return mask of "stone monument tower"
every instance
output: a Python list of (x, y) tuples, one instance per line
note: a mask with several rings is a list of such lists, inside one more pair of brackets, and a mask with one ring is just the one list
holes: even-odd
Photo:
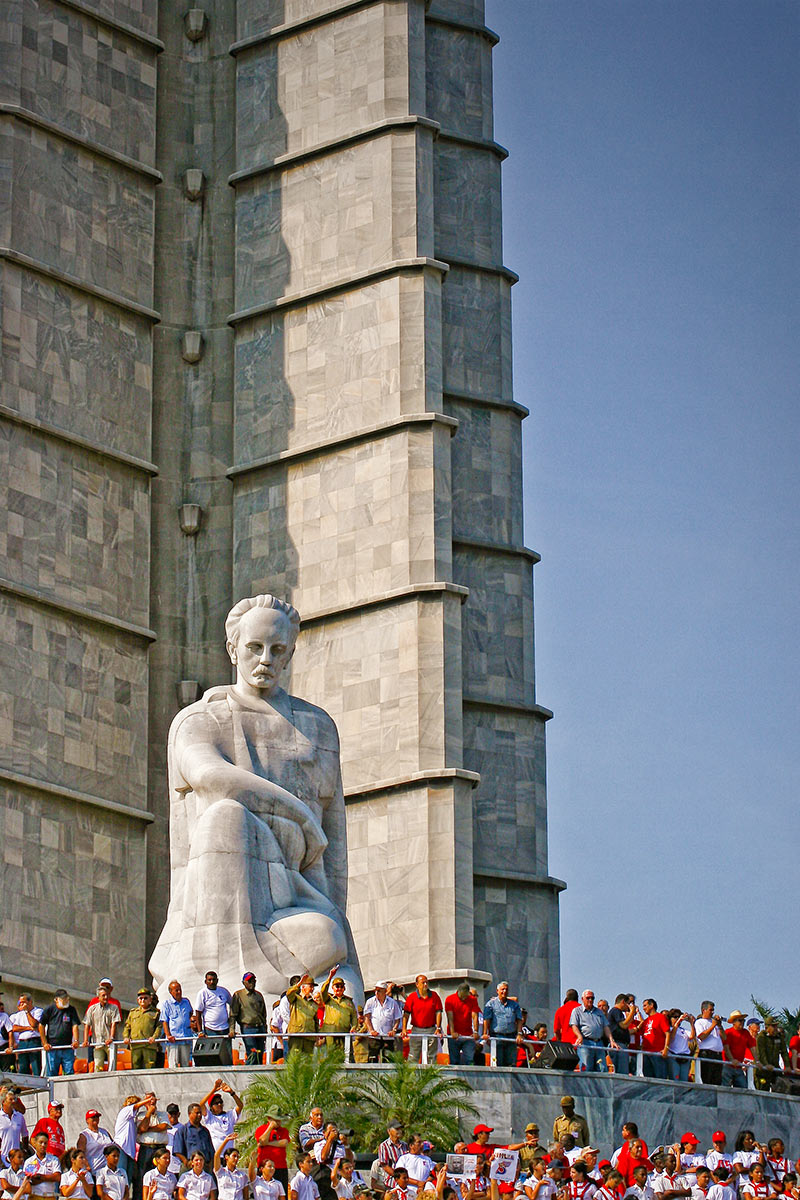
[(290, 688), (332, 713), (340, 731), (349, 846), (349, 915), (366, 983), (375, 977), (508, 978), (533, 1013), (553, 1005), (558, 978), (558, 888), (547, 867), (544, 725), (550, 714), (535, 702), (531, 552), (523, 546), (520, 425), (526, 410), (511, 397), (510, 292), (515, 276), (502, 264), (500, 171), (505, 152), (492, 138), (491, 33), (480, 0), (200, 0), (193, 10), (175, 0), (13, 0), (0, 15), (0, 299), (2, 330), (0, 609), (4, 666), (0, 704), (0, 779), (7, 894), (1, 949), (5, 977), (84, 991), (109, 969), (123, 998), (131, 998), (163, 923), (169, 885), (166, 733), (177, 709), (231, 672), (220, 631), (237, 597), (271, 591), (303, 614)]

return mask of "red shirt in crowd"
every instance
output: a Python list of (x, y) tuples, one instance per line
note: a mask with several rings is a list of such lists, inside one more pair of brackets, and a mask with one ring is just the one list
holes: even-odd
[(645, 1018), (641, 1031), (642, 1039), (641, 1048), (645, 1051), (660, 1052), (664, 1049), (665, 1039), (671, 1028), (668, 1018), (662, 1012), (656, 1012)]
[(573, 1010), (579, 1006), (579, 1001), (567, 1001), (556, 1010), (553, 1020), (553, 1040), (574, 1044), (576, 1039), (575, 1030), (569, 1023), (569, 1019)]
[(450, 1030), (453, 1034), (462, 1037), (473, 1037), (473, 1029), (472, 1014), (480, 1014), (481, 1010), (476, 997), (470, 993), (465, 1001), (461, 1000), (456, 992), (446, 998), (444, 1008), (449, 1018)]
[(48, 1137), (47, 1152), (60, 1158), (65, 1154), (65, 1135), (64, 1130), (60, 1122), (53, 1118), (45, 1117), (38, 1120), (31, 1135), (31, 1139), (40, 1133), (46, 1133)]
[[(791, 1055), (793, 1050), (798, 1057), (798, 1066), (800, 1066), (800, 1035), (796, 1034), (789, 1040), (788, 1047), (790, 1055), (790, 1063), (791, 1061)], [(726, 1034), (729, 1036), (730, 1031), (726, 1030)], [(755, 1045), (755, 1041), (753, 1040), (751, 1045)]]
[[(274, 1163), (276, 1169), (287, 1169), (287, 1147), (281, 1147), (268, 1145), (257, 1147), (257, 1166), (259, 1171), (265, 1161), (270, 1160)], [(277, 1140), (290, 1140), (290, 1132), (286, 1128), (276, 1125), (271, 1132), (269, 1138), (270, 1143)], [(256, 1142), (267, 1131), (267, 1125), (265, 1124), (256, 1129), (255, 1136)]]
[(442, 1002), (437, 992), (431, 990), (426, 997), (423, 997), (415, 990), (405, 1001), (404, 1012), (410, 1015), (412, 1027), (419, 1029), (433, 1028), (436, 1023), (436, 1014), (442, 1011)]
[[(747, 1051), (754, 1049), (757, 1043), (747, 1029), (738, 1029), (734, 1027), (730, 1027), (725, 1029), (726, 1043), (730, 1048), (732, 1056), (739, 1062), (744, 1062)], [(730, 1059), (730, 1054), (725, 1057)]]

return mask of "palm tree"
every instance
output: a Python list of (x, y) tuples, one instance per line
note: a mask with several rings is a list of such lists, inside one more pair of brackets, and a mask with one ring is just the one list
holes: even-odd
[(792, 1010), (788, 1008), (774, 1008), (750, 995), (751, 1003), (764, 1022), (769, 1016), (775, 1019), (779, 1028), (784, 1032), (787, 1040), (797, 1032), (800, 1025), (800, 1009)]
[(419, 1065), (406, 1061), (400, 1053), (391, 1056), (392, 1070), (355, 1071), (350, 1076), (356, 1099), (348, 1103), (348, 1119), (354, 1130), (355, 1140), (360, 1148), (374, 1152), (385, 1137), (387, 1124), (392, 1120), (399, 1121), (406, 1133), (417, 1132), (431, 1140), (439, 1148), (450, 1147), (459, 1140), (459, 1114), (477, 1115), (477, 1110), (469, 1099), (473, 1090), (469, 1084), (446, 1073), (437, 1064)]
[[(285, 1066), (279, 1070), (256, 1074), (244, 1092), (244, 1116), (237, 1126), (237, 1135), (245, 1158), (254, 1148), (254, 1132), (259, 1127), (275, 1117), (288, 1129), (296, 1144), (299, 1126), (308, 1120), (311, 1109), (318, 1105), (324, 1109), (325, 1117), (344, 1124), (349, 1118), (354, 1095), (351, 1082), (342, 1066), (342, 1056), (334, 1054), (317, 1056), (303, 1053), (295, 1049), (289, 1053)], [(291, 1161), (291, 1148), (286, 1149)]]

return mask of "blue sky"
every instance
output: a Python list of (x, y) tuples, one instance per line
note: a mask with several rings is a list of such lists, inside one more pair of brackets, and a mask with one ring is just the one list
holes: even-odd
[(777, 1004), (800, 1005), (793, 897), (797, 897), (800, 781), (798, 609), (799, 313), (800, 251), (799, 6), (791, 0), (486, 0), (487, 22), (503, 39), (495, 51), (495, 137), (512, 152), (504, 167), (504, 262), (522, 276), (514, 290), (515, 398), (532, 410), (525, 424), (526, 542), (544, 556), (535, 573), (538, 701), (556, 711), (547, 731), (551, 870), (570, 884), (562, 899), (562, 983), (613, 997), (620, 988), (696, 1011), (702, 998), (748, 1011), (751, 991)]

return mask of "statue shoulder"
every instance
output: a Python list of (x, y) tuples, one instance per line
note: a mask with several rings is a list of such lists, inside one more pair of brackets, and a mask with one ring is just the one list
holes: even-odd
[(230, 716), (230, 707), (228, 703), (228, 687), (223, 686), (207, 690), (200, 700), (180, 710), (173, 719), (169, 732), (168, 743), (171, 747), (180, 738), (191, 732), (192, 736), (199, 734), (202, 728), (211, 724), (217, 727)]
[(322, 748), (339, 752), (339, 739), (338, 730), (334, 720), (326, 710), (301, 698), (291, 695), (287, 698), (289, 698), (294, 719), (300, 727)]

